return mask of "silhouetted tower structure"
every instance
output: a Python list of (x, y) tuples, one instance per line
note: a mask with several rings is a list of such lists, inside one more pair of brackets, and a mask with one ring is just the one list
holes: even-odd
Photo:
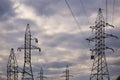
[(93, 49), (90, 49), (91, 52), (92, 50), (92, 54), (91, 59), (93, 59), (93, 64), (90, 77), (90, 80), (110, 80), (109, 73), (106, 60), (105, 54), (105, 50), (108, 49), (112, 49), (110, 50), (114, 51), (113, 49), (106, 46), (105, 43), (105, 38), (112, 37), (117, 38), (117, 37), (111, 34), (109, 34), (105, 33), (105, 27), (108, 26), (114, 27), (114, 26), (109, 24), (105, 22), (104, 17), (103, 17), (101, 8), (99, 8), (98, 14), (95, 22), (95, 26), (92, 26), (90, 27), (94, 33), (93, 36), (94, 37), (88, 38), (86, 40), (94, 42), (95, 44)]
[(14, 51), (14, 49), (12, 47), (11, 50), (8, 60), (7, 69), (7, 80), (18, 80), (18, 66), (16, 58)]
[(25, 37), (23, 38), (25, 38), (24, 42), (24, 46), (18, 48), (18, 50), (22, 51), (20, 50), (23, 49), (24, 49), (24, 64), (22, 76), (22, 80), (34, 80), (32, 68), (31, 63), (31, 50), (34, 49), (38, 49), (40, 51), (42, 50), (38, 47), (31, 44), (32, 42), (30, 41), (34, 40), (37, 44), (38, 42), (37, 38), (33, 38), (31, 35), (29, 24), (28, 23), (26, 29), (25, 33)]
[(66, 74), (61, 76), (61, 77), (65, 77), (67, 79), (65, 80), (69, 80), (70, 77), (74, 77), (73, 76), (69, 74), (69, 66), (67, 64), (66, 69), (64, 72)]
[(44, 76), (43, 70), (42, 66), (39, 74), (38, 72), (39, 76), (37, 77), (41, 79), (39, 80), (43, 80), (43, 79), (48, 77)]

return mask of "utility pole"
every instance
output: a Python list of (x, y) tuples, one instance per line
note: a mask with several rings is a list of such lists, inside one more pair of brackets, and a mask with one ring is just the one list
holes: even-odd
[(93, 60), (93, 64), (90, 77), (90, 80), (110, 80), (108, 68), (105, 54), (105, 50), (108, 49), (112, 50), (114, 53), (114, 50), (113, 49), (106, 46), (105, 43), (105, 38), (113, 37), (115, 38), (119, 38), (115, 36), (114, 35), (105, 33), (105, 27), (108, 26), (114, 27), (115, 26), (108, 24), (110, 23), (106, 23), (102, 14), (102, 11), (100, 7), (98, 13), (95, 23), (95, 26), (90, 26), (90, 27), (95, 34), (90, 38), (85, 39), (89, 41), (90, 42), (91, 40), (94, 44), (94, 48), (89, 50), (93, 52), (92, 53), (91, 59)]
[(64, 72), (66, 74), (61, 76), (61, 77), (65, 77), (66, 79), (64, 80), (69, 80), (70, 77), (74, 77), (73, 76), (69, 74), (69, 66), (67, 64), (66, 69)]
[(18, 48), (18, 50), (22, 51), (20, 50), (23, 49), (24, 51), (24, 64), (22, 76), (22, 80), (34, 80), (32, 68), (31, 63), (31, 50), (36, 49), (38, 49), (40, 53), (41, 49), (39, 47), (32, 45), (32, 42), (30, 41), (34, 40), (37, 44), (38, 42), (37, 38), (33, 38), (31, 35), (29, 24), (28, 23), (26, 29), (25, 33), (25, 37), (23, 38), (25, 38), (24, 42), (24, 46)]
[(14, 51), (14, 49), (12, 47), (11, 50), (8, 60), (7, 67), (7, 80), (18, 80), (18, 66), (16, 58)]
[(40, 80), (42, 80), (47, 77), (45, 75), (44, 77), (43, 68), (41, 67), (40, 73), (37, 74), (39, 74), (38, 78), (40, 78)]

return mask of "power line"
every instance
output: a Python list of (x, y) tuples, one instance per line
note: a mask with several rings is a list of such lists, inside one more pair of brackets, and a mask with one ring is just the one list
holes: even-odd
[[(72, 17), (73, 17), (75, 22), (77, 24), (78, 30), (79, 28), (81, 35), (82, 33), (83, 35), (82, 30), (74, 14), (71, 7), (70, 6), (67, 0), (65, 0), (65, 2), (68, 8), (71, 13)], [(82, 40), (81, 39), (81, 41), (82, 41)], [(84, 43), (84, 42), (83, 41), (83, 43)]]
[[(79, 28), (81, 35), (81, 37), (83, 33), (81, 28), (72, 10), (72, 9), (69, 4), (67, 0), (65, 0), (65, 2), (68, 8), (71, 13), (71, 14), (74, 19), (75, 23), (76, 23), (78, 28)], [(83, 44), (85, 43), (81, 40), (81, 41)], [(86, 15), (87, 15), (86, 11), (85, 11)], [(83, 4), (81, 5), (85, 6)], [(84, 6), (84, 10), (85, 10), (85, 8)], [(89, 21), (88, 22), (89, 24)]]
[(67, 0), (65, 0), (65, 2), (67, 6), (71, 13), (71, 14), (73, 17), (75, 21), (75, 22), (80, 30), (81, 32), (81, 28), (73, 12)]
[(112, 18), (112, 25), (114, 22), (114, 17), (115, 5), (115, 0), (113, 0), (113, 7)]
[(89, 25), (89, 21), (88, 17), (87, 12), (84, 5), (83, 0), (79, 0), (82, 6), (84, 14), (85, 14), (87, 19)]
[(107, 6), (108, 2), (107, 0), (106, 1), (106, 22), (107, 24), (107, 20), (108, 14), (107, 16), (108, 9), (107, 11), (108, 4)]

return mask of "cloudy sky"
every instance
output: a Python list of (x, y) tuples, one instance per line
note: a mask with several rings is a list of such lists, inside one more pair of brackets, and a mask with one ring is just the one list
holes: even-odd
[[(17, 48), (24, 44), (24, 34), (26, 27), (28, 23), (30, 24), (31, 32), (33, 36), (38, 38), (39, 42), (38, 44), (32, 43), (40, 47), (42, 51), (41, 51), (40, 55), (37, 51), (33, 51), (32, 56), (32, 65), (34, 74), (34, 78), (37, 80), (38, 72), (39, 74), (40, 67), (43, 67), (45, 75), (50, 78), (44, 79), (47, 80), (64, 80), (64, 78), (60, 77), (60, 76), (64, 75), (63, 71), (65, 70), (65, 66), (69, 64), (70, 72), (74, 77), (70, 78), (70, 80), (88, 80), (90, 75), (90, 71), (92, 66), (92, 60), (90, 60), (91, 52), (90, 53), (89, 49), (91, 46), (91, 44), (85, 40), (87, 37), (91, 36), (91, 31), (88, 27), (94, 25), (96, 18), (98, 10), (101, 7), (103, 10), (103, 14), (105, 18), (105, 10), (106, 12), (105, 4), (105, 0), (68, 0), (70, 6), (79, 24), (80, 25), (77, 25), (72, 15), (65, 2), (65, 0), (0, 0), (0, 66), (0, 78), (7, 80), (6, 79), (7, 61), (10, 53), (10, 49), (13, 48), (15, 49), (15, 53), (17, 58), (18, 64), (20, 68), (23, 68), (23, 60), (24, 55), (23, 51), (18, 53)], [(108, 53), (106, 53), (108, 64), (109, 71), (111, 80), (115, 80), (118, 75), (120, 75), (120, 40), (119, 40), (112, 38), (108, 38), (105, 44), (115, 49), (115, 52), (113, 53), (110, 51), (105, 51)], [(117, 35), (120, 39), (120, 20), (119, 16), (120, 12), (120, 2), (119, 0), (115, 0), (114, 12), (113, 11), (113, 2), (114, 0), (108, 0), (108, 22), (114, 25), (116, 27), (114, 28), (108, 27), (106, 28), (108, 33), (111, 33)], [(19, 78), (21, 78), (21, 74), (19, 74)]]

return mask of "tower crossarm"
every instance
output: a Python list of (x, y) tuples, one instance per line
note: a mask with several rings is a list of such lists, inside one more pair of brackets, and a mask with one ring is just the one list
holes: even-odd
[(93, 42), (95, 38), (94, 37), (90, 37), (85, 39), (90, 42), (91, 40)]
[(92, 32), (95, 28), (95, 26), (90, 26), (90, 27), (92, 30)]
[(31, 49), (38, 49), (39, 51), (40, 52), (41, 52), (41, 48), (37, 47), (38, 46), (31, 45)]
[(108, 23), (106, 23), (106, 26), (109, 26), (114, 28), (114, 26)]
[(90, 50), (92, 53), (96, 51), (96, 49), (90, 49)]
[[(109, 47), (105, 46), (105, 49), (108, 49), (114, 52), (114, 49)], [(92, 53), (96, 51), (96, 49), (90, 49), (90, 50)]]
[[(38, 49), (39, 51), (40, 52), (41, 52), (41, 48), (37, 47), (39, 46), (31, 45), (31, 49)], [(25, 48), (21, 46), (20, 48), (19, 46), (17, 50), (20, 51), (23, 49), (25, 49)], [(28, 48), (26, 47), (26, 49), (30, 49)]]
[(18, 46), (17, 51), (21, 51), (22, 49), (26, 49), (22, 46), (20, 47), (19, 48)]
[(114, 49), (106, 46), (106, 49), (112, 50), (114, 53)]
[(118, 37), (112, 34), (104, 33), (105, 34), (105, 38), (113, 37), (114, 38), (118, 39)]
[[(104, 21), (100, 21), (104, 24), (101, 24), (102, 25), (105, 27), (106, 26), (104, 25), (109, 26), (113, 28), (116, 27), (108, 23), (106, 23), (106, 25)], [(93, 31), (96, 27), (97, 26), (90, 26), (90, 27)], [(100, 23), (96, 24), (97, 25)]]

